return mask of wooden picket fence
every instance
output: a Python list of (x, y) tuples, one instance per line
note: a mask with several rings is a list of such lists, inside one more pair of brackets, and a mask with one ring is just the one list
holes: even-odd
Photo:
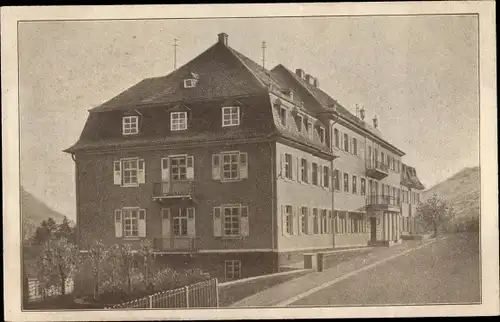
[(148, 309), (163, 308), (190, 308), (213, 307), (219, 307), (218, 281), (217, 278), (212, 279), (176, 289), (160, 292), (135, 300), (115, 305), (111, 307), (107, 307), (104, 309), (115, 309), (138, 308)]

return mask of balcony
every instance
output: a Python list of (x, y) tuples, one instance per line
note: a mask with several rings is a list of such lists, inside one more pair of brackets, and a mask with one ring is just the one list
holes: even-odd
[(199, 247), (199, 237), (184, 237), (178, 236), (180, 237), (170, 237), (154, 238), (154, 247), (157, 251), (162, 252), (194, 252), (198, 251)]
[(194, 194), (194, 182), (190, 180), (185, 180), (181, 181), (176, 181), (160, 182), (154, 183), (153, 199), (157, 201), (162, 201), (168, 199), (176, 199), (174, 198), (193, 200)]
[(375, 179), (380, 180), (388, 176), (389, 170), (389, 169), (388, 165), (378, 161), (367, 161), (366, 166), (366, 174), (367, 176)]
[(383, 210), (394, 211), (401, 211), (401, 199), (393, 196), (385, 195), (370, 195), (366, 197), (366, 210), (371, 211)]

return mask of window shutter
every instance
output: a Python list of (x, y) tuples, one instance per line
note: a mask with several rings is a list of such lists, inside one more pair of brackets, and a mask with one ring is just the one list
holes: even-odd
[(296, 209), (297, 217), (296, 215), (297, 223), (297, 233), (298, 235), (302, 235), (302, 210), (300, 206), (297, 206), (297, 211)]
[(119, 161), (114, 161), (114, 184), (116, 185), (120, 185), (122, 184), (121, 175), (121, 162)]
[(307, 172), (308, 181), (311, 185), (312, 183), (312, 162), (308, 162), (308, 167), (307, 171), (308, 173)]
[(170, 179), (170, 160), (167, 156), (167, 158), (162, 158), (161, 161), (161, 169), (162, 181), (164, 182), (168, 182)]
[(145, 182), (145, 163), (144, 159), (140, 159), (139, 161), (138, 159), (138, 183), (140, 184), (144, 184)]
[(318, 164), (318, 173), (319, 177), (318, 179), (318, 183), (320, 187), (324, 187), (323, 172), (323, 166), (320, 164)]
[(286, 224), (286, 219), (285, 206), (283, 205), (281, 205), (282, 228), (282, 234), (286, 236), (287, 235)]
[(285, 178), (285, 155), (286, 154), (282, 153), (280, 155), (280, 168), (279, 177), (284, 178)]
[(220, 180), (221, 178), (221, 155), (219, 154), (213, 154), (212, 157), (212, 179), (215, 180)]
[(327, 233), (330, 234), (332, 233), (333, 221), (333, 217), (332, 212), (330, 209), (328, 212)]
[(290, 161), (291, 162), (290, 167), (290, 176), (292, 180), (296, 180), (296, 166), (297, 166), (295, 161), (293, 157), (294, 156), (291, 156)]
[(187, 212), (188, 216), (187, 221), (187, 233), (189, 237), (195, 237), (195, 208), (193, 207), (189, 207), (188, 209), (187, 207)]
[(139, 237), (146, 237), (146, 211), (145, 209), (141, 209), (139, 210), (139, 214), (138, 229)]
[(186, 174), (186, 178), (189, 180), (193, 180), (194, 178), (194, 156), (188, 156), (186, 162), (187, 160)]
[(248, 206), (241, 206), (240, 211), (240, 232), (242, 236), (249, 236), (249, 215)]
[(301, 166), (302, 168), (301, 159), (298, 157), (296, 157), (296, 168), (297, 172), (296, 173), (297, 181), (300, 182), (301, 182)]
[(213, 210), (213, 226), (214, 236), (217, 237), (221, 237), (222, 235), (222, 216), (221, 211), (222, 213), (222, 208), (220, 207), (214, 207)]
[(239, 169), (240, 173), (240, 178), (243, 179), (248, 178), (248, 154), (245, 152), (241, 152), (240, 155), (239, 159), (240, 165)]
[(312, 209), (310, 208), (308, 208), (307, 213), (307, 234), (313, 234), (313, 218)]
[(293, 221), (293, 227), (294, 235), (300, 235), (300, 221), (299, 223), (300, 217), (300, 208), (298, 207), (293, 207), (292, 210), (293, 214), (293, 218), (292, 223)]
[(122, 237), (122, 210), (120, 210), (116, 209), (114, 214), (115, 230), (115, 237), (120, 238)]
[(171, 233), (170, 220), (170, 208), (163, 208), (161, 209), (162, 223), (162, 237), (165, 238), (170, 238)]

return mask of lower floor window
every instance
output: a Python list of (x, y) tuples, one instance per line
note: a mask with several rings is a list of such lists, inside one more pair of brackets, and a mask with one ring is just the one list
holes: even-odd
[(174, 236), (187, 236), (188, 233), (187, 228), (187, 222), (188, 218), (187, 213), (187, 208), (179, 208), (179, 211), (177, 215), (173, 217), (174, 232)]
[(225, 275), (226, 279), (237, 279), (241, 277), (241, 261), (239, 260), (226, 260), (225, 263)]
[(138, 237), (139, 235), (138, 225), (139, 215), (139, 209), (124, 209), (123, 212), (124, 234), (125, 237)]

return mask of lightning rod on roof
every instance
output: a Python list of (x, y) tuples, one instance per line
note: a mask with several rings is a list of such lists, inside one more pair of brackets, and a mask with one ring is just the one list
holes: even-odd
[(178, 44), (177, 43), (178, 39), (176, 38), (174, 38), (174, 45), (173, 43), (174, 51), (174, 71), (176, 68), (176, 56), (177, 48)]
[(262, 43), (261, 49), (262, 47), (262, 67), (265, 68), (265, 55), (266, 43), (264, 40)]

